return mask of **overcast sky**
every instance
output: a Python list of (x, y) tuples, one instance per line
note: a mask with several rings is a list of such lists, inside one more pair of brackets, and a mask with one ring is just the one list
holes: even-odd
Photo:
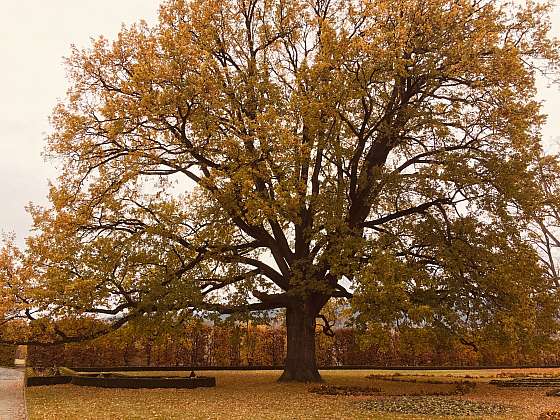
[[(2, 86), (0, 101), (0, 231), (15, 232), (21, 244), (28, 232), (31, 221), (24, 208), (28, 202), (46, 204), (48, 180), (56, 175), (53, 169), (41, 157), (46, 135), (49, 130), (48, 117), (57, 100), (64, 97), (67, 87), (62, 57), (68, 55), (71, 44), (87, 46), (91, 37), (96, 37), (101, 34), (110, 39), (114, 37), (123, 23), (128, 24), (144, 19), (153, 23), (156, 19), (159, 0), (22, 0), (14, 1), (0, 0), (0, 82)], [(560, 141), (560, 90), (558, 86), (547, 87), (545, 83), (539, 83), (540, 95), (545, 102), (545, 112), (549, 114), (549, 122), (543, 134), (545, 140), (549, 145)], [(553, 31), (556, 36), (560, 36), (560, 9), (557, 5), (553, 20)]]

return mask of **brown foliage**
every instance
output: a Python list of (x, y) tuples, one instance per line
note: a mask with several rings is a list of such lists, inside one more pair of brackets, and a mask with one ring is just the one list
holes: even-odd
[[(200, 323), (187, 326), (174, 332), (156, 335), (144, 335), (140, 332), (124, 329), (104, 337), (89, 342), (49, 346), (29, 346), (28, 364), (32, 366), (224, 366), (282, 366), (286, 355), (285, 330), (283, 326), (249, 325), (245, 324), (213, 325)], [(494, 349), (493, 353), (485, 352), (475, 353), (457, 340), (442, 347), (436, 336), (429, 340), (414, 341), (395, 332), (390, 335), (391, 339), (388, 347), (369, 343), (363, 344), (360, 335), (352, 328), (335, 329), (334, 337), (328, 337), (317, 331), (316, 343), (318, 366), (376, 365), (381, 366), (485, 366), (503, 363), (511, 365), (533, 364), (546, 365), (558, 364), (558, 357), (553, 350), (530, 354), (516, 353), (515, 358), (508, 354), (509, 349)]]

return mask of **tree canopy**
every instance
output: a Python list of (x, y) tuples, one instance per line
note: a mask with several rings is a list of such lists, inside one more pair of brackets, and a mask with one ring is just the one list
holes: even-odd
[(541, 126), (545, 120), (536, 97), (535, 74), (557, 71), (559, 44), (548, 37), (550, 5), (532, 3), (522, 6), (487, 0), (168, 0), (161, 6), (159, 23), (151, 27), (144, 22), (122, 29), (115, 41), (99, 38), (87, 50), (74, 49), (67, 62), (71, 86), (65, 100), (54, 109), (47, 153), (60, 163), (60, 177), (51, 186), (49, 207), (30, 206), (37, 232), (28, 239), (28, 252), (10, 257), (16, 271), (4, 277), (20, 285), (22, 308), (33, 321), (27, 340), (70, 341), (107, 332), (75, 321), (101, 315), (115, 323), (107, 329), (155, 315), (174, 321), (209, 312), (224, 314), (285, 308), (289, 348), (283, 379), (319, 380), (314, 354), (315, 325), (322, 308), (333, 297), (351, 299), (358, 321), (374, 332), (376, 325), (434, 325), (475, 346), (479, 328), (499, 324), (503, 333), (535, 332), (538, 327), (553, 330), (557, 296), (555, 286), (527, 235), (527, 228), (543, 205)]

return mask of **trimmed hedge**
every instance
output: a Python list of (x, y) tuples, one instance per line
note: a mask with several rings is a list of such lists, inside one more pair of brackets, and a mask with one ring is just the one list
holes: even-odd
[(148, 376), (140, 377), (95, 373), (94, 374), (76, 375), (31, 376), (26, 378), (26, 386), (44, 386), (64, 384), (70, 384), (82, 386), (100, 387), (107, 388), (130, 388), (134, 389), (145, 388), (186, 388), (191, 389), (199, 387), (216, 387), (216, 381), (214, 377), (207, 377), (203, 376), (193, 377), (186, 377), (176, 376), (162, 377)]
[(16, 345), (0, 345), (0, 366), (8, 366), (13, 367), (14, 365), (15, 356), (17, 347)]
[(43, 386), (63, 384), (67, 384), (71, 382), (73, 376), (56, 375), (58, 376), (48, 376), (26, 377), (26, 386), (30, 387), (33, 386)]
[(216, 381), (214, 377), (195, 377), (191, 378), (173, 377), (100, 377), (78, 376), (73, 376), (71, 382), (73, 385), (108, 388), (133, 388), (131, 389), (147, 388), (151, 389), (156, 388), (186, 388), (191, 389), (199, 387), (216, 387)]
[(529, 377), (525, 378), (517, 378), (506, 380), (493, 380), (488, 383), (495, 385), (499, 387), (530, 387), (534, 388), (543, 387), (555, 387), (560, 386), (560, 378), (554, 377)]

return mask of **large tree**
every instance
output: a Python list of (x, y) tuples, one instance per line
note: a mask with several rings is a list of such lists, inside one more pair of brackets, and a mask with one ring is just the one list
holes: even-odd
[[(332, 297), (353, 299), (364, 323), (436, 325), (472, 345), (478, 327), (518, 319), (524, 329), (551, 300), (552, 285), (543, 274), (535, 252), (520, 233), (535, 210), (535, 196), (540, 194), (536, 175), (541, 151), (539, 128), (544, 120), (535, 97), (535, 72), (552, 70), (558, 59), (558, 43), (547, 38), (549, 5), (528, 4), (522, 8), (491, 0), (169, 0), (161, 6), (159, 23), (150, 28), (145, 22), (122, 30), (113, 43), (101, 37), (87, 50), (75, 49), (67, 60), (71, 85), (66, 99), (54, 111), (48, 150), (60, 163), (61, 175), (50, 191), (50, 208), (32, 207), (37, 233), (30, 238), (17, 284), (25, 284), (27, 315), (55, 340), (70, 341), (105, 333), (108, 329), (156, 315), (172, 320), (212, 312), (223, 314), (285, 308), (288, 354), (282, 380), (320, 380), (314, 353), (316, 320)], [(72, 319), (100, 315), (114, 322), (103, 329), (76, 327)]]

